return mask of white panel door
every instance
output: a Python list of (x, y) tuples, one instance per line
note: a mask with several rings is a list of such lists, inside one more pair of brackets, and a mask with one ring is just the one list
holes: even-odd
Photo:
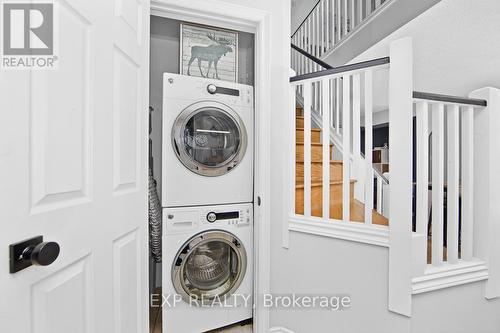
[[(149, 35), (149, 0), (56, 0), (59, 28), (54, 37), (59, 39), (58, 69), (49, 71), (0, 70), (0, 332), (41, 333), (147, 332), (148, 319), (147, 180), (147, 143)], [(59, 257), (49, 266), (33, 265), (13, 274), (9, 273), (9, 245), (40, 234), (47, 241), (57, 242), (60, 247)]]

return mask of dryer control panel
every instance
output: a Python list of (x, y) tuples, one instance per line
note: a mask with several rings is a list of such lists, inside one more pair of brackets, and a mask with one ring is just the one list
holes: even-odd
[(176, 74), (164, 73), (163, 84), (163, 99), (181, 99), (216, 100), (231, 106), (236, 106), (253, 108), (254, 104), (254, 88), (248, 85), (205, 78), (194, 77)]
[(247, 206), (241, 206), (237, 207), (232, 207), (238, 209), (228, 209), (226, 210), (221, 207), (219, 209), (211, 208), (213, 209), (208, 208), (208, 209), (201, 212), (200, 219), (203, 224), (214, 224), (237, 225), (247, 225), (251, 223), (252, 219), (252, 211), (251, 207)]

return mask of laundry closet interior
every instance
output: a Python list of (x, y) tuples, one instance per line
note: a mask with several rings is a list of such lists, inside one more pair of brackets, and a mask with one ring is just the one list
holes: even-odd
[(151, 295), (150, 322), (151, 332), (181, 333), (186, 332), (251, 332), (253, 297), (254, 238), (255, 124), (254, 78), (255, 74), (255, 34), (210, 24), (153, 15), (150, 22), (150, 182), (149, 186), (150, 260), (150, 291)]

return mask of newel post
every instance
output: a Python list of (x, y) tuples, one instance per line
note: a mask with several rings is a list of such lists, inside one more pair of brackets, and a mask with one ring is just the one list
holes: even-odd
[(390, 172), (390, 204), (389, 239), (389, 289), (388, 302), (389, 310), (407, 316), (411, 316), (411, 301), (412, 287), (411, 283), (412, 269), (412, 165), (413, 96), (413, 54), (411, 38), (404, 38), (392, 42), (390, 46), (389, 102), (389, 126)]
[(474, 156), (473, 217), (474, 228), (473, 247), (473, 256), (485, 261), (488, 267), (489, 277), (485, 284), (484, 296), (488, 299), (500, 297), (500, 89), (488, 87), (473, 91), (469, 96), (473, 98), (487, 100), (487, 107), (474, 109), (474, 125), (473, 129), (474, 137), (473, 152)]

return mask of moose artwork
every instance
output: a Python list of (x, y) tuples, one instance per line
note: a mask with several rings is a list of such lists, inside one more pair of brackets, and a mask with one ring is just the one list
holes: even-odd
[(181, 50), (180, 61), (181, 73), (185, 75), (217, 79), (234, 82), (237, 82), (237, 64), (238, 36), (237, 32), (225, 30), (221, 30), (202, 26), (183, 23), (181, 26)]

